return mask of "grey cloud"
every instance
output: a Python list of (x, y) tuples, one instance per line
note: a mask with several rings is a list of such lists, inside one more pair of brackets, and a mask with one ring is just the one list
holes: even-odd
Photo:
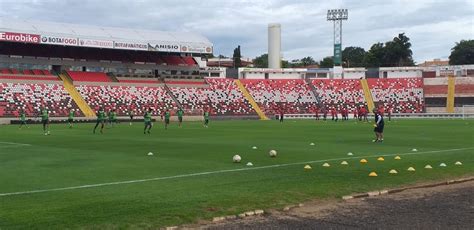
[(344, 23), (343, 46), (360, 46), (367, 49), (374, 43), (390, 40), (400, 32), (406, 32), (412, 42), (415, 60), (419, 62), (429, 59), (449, 56), (450, 49), (456, 41), (463, 39), (472, 39), (474, 35), (473, 25), (474, 1), (470, 0), (419, 0), (415, 1), (403, 0), (384, 1), (374, 0), (321, 1), (307, 0), (269, 0), (265, 1), (245, 0), (231, 0), (227, 1), (215, 0), (198, 1), (188, 0), (139, 0), (135, 1), (115, 0), (30, 0), (0, 0), (0, 16), (92, 25), (176, 31), (190, 31), (202, 34), (209, 38), (215, 45), (215, 54), (231, 55), (233, 49), (238, 45), (242, 45), (242, 53), (248, 57), (254, 57), (267, 51), (267, 23), (278, 22), (282, 24), (282, 42), (283, 56), (290, 60), (312, 55), (316, 60), (332, 54), (332, 24), (326, 21), (326, 10), (334, 8), (349, 8), (349, 20)]

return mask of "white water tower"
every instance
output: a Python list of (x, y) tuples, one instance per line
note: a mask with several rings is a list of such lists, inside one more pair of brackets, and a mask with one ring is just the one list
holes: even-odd
[(272, 23), (268, 25), (268, 68), (273, 69), (277, 69), (281, 68), (281, 25), (278, 23)]

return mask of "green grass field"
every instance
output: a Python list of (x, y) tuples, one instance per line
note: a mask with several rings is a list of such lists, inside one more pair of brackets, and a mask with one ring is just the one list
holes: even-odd
[[(343, 122), (287, 121), (282, 124), (275, 121), (214, 121), (207, 129), (197, 122), (187, 122), (181, 129), (174, 123), (166, 132), (160, 122), (156, 123), (151, 135), (143, 135), (142, 123), (124, 124), (105, 130), (104, 135), (92, 134), (93, 124), (80, 124), (72, 129), (60, 124), (51, 125), (51, 136), (43, 136), (39, 124), (19, 130), (17, 126), (0, 126), (0, 229), (127, 228), (153, 228), (194, 222), (203, 219), (257, 209), (280, 208), (286, 205), (313, 199), (335, 198), (352, 193), (457, 177), (474, 174), (474, 122), (458, 120), (401, 120), (385, 124), (385, 143), (372, 143), (372, 125), (367, 123)], [(242, 155), (242, 164), (231, 163), (233, 154)], [(279, 151), (277, 158), (270, 158), (267, 152), (272, 149)], [(314, 168), (310, 171), (304, 171), (303, 167), (308, 162)], [(375, 161), (379, 155), (387, 155), (384, 162)], [(369, 162), (365, 166), (359, 163), (360, 158), (366, 158)], [(400, 171), (397, 175), (387, 174), (391, 168)], [(370, 171), (376, 171), (379, 177), (367, 177)], [(400, 154), (403, 160), (395, 161), (392, 154)], [(339, 165), (343, 158), (349, 162), (348, 166)], [(429, 163), (435, 168), (431, 170), (422, 168)], [(405, 171), (410, 166), (416, 167), (416, 172)], [(325, 168), (321, 166), (325, 162), (331, 163), (331, 167)], [(443, 168), (438, 167), (442, 161), (449, 166)], [(454, 166), (455, 161), (461, 161), (463, 166)], [(347, 152), (354, 152), (354, 157), (348, 157)], [(245, 165), (249, 161), (253, 163), (253, 168)], [(412, 155), (413, 147), (419, 151)], [(21, 193), (26, 191), (35, 191), (38, 193)], [(151, 151), (155, 156), (146, 156)], [(317, 145), (310, 146), (311, 141)]]

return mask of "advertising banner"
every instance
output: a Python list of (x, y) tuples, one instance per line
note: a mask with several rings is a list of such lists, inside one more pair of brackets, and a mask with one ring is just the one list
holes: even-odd
[(188, 45), (181, 45), (181, 52), (196, 53), (212, 53), (212, 47), (208, 46), (189, 45)]
[(114, 48), (118, 49), (135, 50), (148, 50), (148, 46), (146, 43), (142, 43), (126, 42), (114, 42)]
[(104, 48), (114, 48), (114, 42), (112, 41), (105, 40), (87, 39), (79, 39), (79, 45), (82, 46), (87, 47)]
[(22, 42), (25, 43), (40, 43), (40, 37), (42, 36), (35, 34), (18, 33), (10, 32), (0, 32), (0, 41)]
[(167, 43), (163, 42), (165, 43), (148, 43), (148, 50), (151, 51), (172, 52), (180, 52), (180, 45), (177, 43)]
[(74, 46), (78, 46), (78, 39), (76, 38), (64, 37), (52, 36), (42, 35), (41, 38), (41, 43), (44, 44), (61, 45)]
[(340, 66), (342, 62), (342, 55), (341, 44), (334, 44), (334, 65), (336, 66)]

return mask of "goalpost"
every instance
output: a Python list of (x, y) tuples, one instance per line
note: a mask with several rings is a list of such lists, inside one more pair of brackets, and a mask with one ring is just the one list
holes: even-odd
[(462, 118), (463, 120), (469, 118), (473, 118), (474, 116), (474, 105), (463, 105), (462, 108)]

